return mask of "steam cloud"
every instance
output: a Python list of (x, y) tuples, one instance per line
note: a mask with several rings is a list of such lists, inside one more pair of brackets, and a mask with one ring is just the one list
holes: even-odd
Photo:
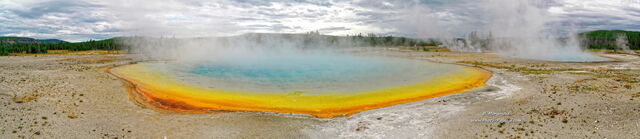
[[(550, 14), (546, 7), (550, 2), (531, 0), (482, 0), (473, 4), (477, 7), (470, 8), (469, 13), (475, 13), (471, 16), (477, 16), (478, 21), (461, 21), (464, 23), (453, 26), (442, 25), (435, 22), (423, 24), (432, 27), (420, 32), (427, 33), (421, 35), (430, 38), (437, 38), (445, 44), (444, 46), (456, 51), (471, 52), (493, 52), (502, 56), (537, 60), (552, 61), (601, 61), (606, 59), (598, 57), (584, 51), (577, 40), (576, 32), (563, 26), (557, 24), (562, 22), (561, 19)], [(426, 19), (435, 19), (436, 21), (447, 20), (442, 18), (427, 15)]]
[[(467, 6), (463, 15), (451, 15), (446, 12), (441, 12), (442, 8), (437, 9), (418, 1), (391, 2), (392, 8), (397, 8), (396, 12), (399, 22), (386, 24), (400, 33), (407, 32), (415, 33), (420, 39), (436, 39), (442, 42), (444, 46), (456, 51), (469, 52), (492, 52), (502, 56), (537, 60), (554, 61), (597, 61), (606, 60), (584, 51), (577, 40), (576, 32), (571, 29), (567, 29), (560, 18), (552, 15), (548, 12), (548, 7), (553, 2), (538, 0), (482, 0), (470, 2), (450, 2), (448, 6)], [(288, 50), (298, 51), (301, 45), (309, 45), (326, 47), (333, 44), (322, 43), (316, 44), (302, 43), (300, 39), (304, 40), (310, 38), (287, 38), (282, 36), (267, 38), (263, 41), (247, 40), (244, 35), (233, 39), (244, 43), (232, 43), (213, 38), (207, 39), (175, 40), (165, 44), (158, 44), (148, 40), (136, 41), (126, 41), (147, 53), (156, 53), (155, 56), (168, 56), (174, 58), (197, 59), (206, 55), (226, 55), (237, 52), (239, 54), (249, 51), (258, 54), (267, 51), (271, 52)], [(177, 23), (168, 27), (159, 25), (130, 24), (138, 32), (165, 32), (165, 34), (189, 34), (189, 30), (182, 30)], [(208, 19), (215, 24), (204, 28), (196, 28), (202, 30), (211, 30), (212, 37), (217, 31), (232, 32), (235, 27), (223, 20)], [(168, 45), (173, 49), (150, 49), (162, 45)], [(123, 15), (123, 17), (129, 17), (133, 20), (137, 17), (142, 17), (134, 12), (131, 16)], [(342, 46), (353, 42), (336, 43)], [(180, 10), (180, 8), (166, 7), (172, 10)], [(207, 34), (191, 35), (192, 36), (207, 36)], [(461, 18), (461, 16), (473, 17), (475, 18)], [(262, 46), (268, 48), (261, 48), (252, 46)], [(148, 20), (136, 19), (143, 22)], [(234, 48), (229, 45), (236, 45)]]
[(622, 34), (618, 34), (616, 37), (616, 47), (617, 45), (618, 49), (620, 49), (626, 53), (631, 54), (637, 54), (629, 48), (628, 43), (628, 37), (626, 35)]
[(345, 52), (356, 46), (366, 46), (366, 42), (352, 40), (352, 38), (322, 35), (317, 33), (297, 34), (272, 34), (254, 33), (228, 37), (211, 37), (189, 38), (168, 38), (146, 37), (128, 37), (120, 39), (125, 43), (130, 46), (132, 52), (137, 53), (142, 53), (150, 59), (155, 60), (175, 60), (181, 62), (190, 62), (236, 60), (247, 60), (258, 59), (266, 57), (275, 56), (301, 57), (307, 55), (332, 55), (338, 52)]

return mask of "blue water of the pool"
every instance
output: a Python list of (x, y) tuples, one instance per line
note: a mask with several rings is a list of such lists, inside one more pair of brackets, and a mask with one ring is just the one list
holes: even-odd
[(277, 82), (320, 82), (343, 81), (358, 79), (372, 75), (407, 71), (408, 72), (417, 65), (416, 62), (410, 60), (390, 59), (386, 58), (384, 59), (368, 58), (355, 56), (337, 55), (271, 55), (269, 56), (247, 57), (237, 57), (214, 61), (204, 62), (196, 65), (189, 72), (194, 74), (217, 78), (227, 78), (232, 79), (242, 78), (256, 81)]

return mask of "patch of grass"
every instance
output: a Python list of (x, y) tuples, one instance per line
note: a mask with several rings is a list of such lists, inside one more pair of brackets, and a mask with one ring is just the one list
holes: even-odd
[(629, 69), (600, 69), (598, 70), (591, 70), (591, 74), (590, 72), (589, 74), (598, 78), (610, 78), (615, 80), (615, 81), (632, 84), (636, 83), (640, 83), (640, 79), (637, 74), (632, 74), (637, 72), (629, 72)]
[(574, 71), (577, 69), (563, 69), (559, 68), (555, 69), (535, 69), (538, 68), (547, 67), (547, 65), (546, 64), (534, 65), (530, 66), (533, 68), (524, 67), (520, 67), (515, 65), (504, 66), (503, 64), (486, 62), (478, 61), (459, 61), (456, 63), (472, 64), (470, 65), (487, 67), (501, 69), (505, 69), (512, 72), (518, 72), (524, 74), (551, 74), (552, 72), (567, 71)]
[(119, 60), (132, 60), (129, 58), (125, 59), (121, 59), (117, 57), (113, 56), (103, 56), (99, 57), (83, 58), (69, 58), (56, 61), (60, 64), (66, 63), (69, 62), (73, 63), (90, 64), (100, 64), (113, 62)]
[(74, 119), (78, 118), (78, 116), (73, 114), (71, 114), (67, 116), (69, 119)]
[(569, 72), (569, 74), (578, 75), (593, 75), (593, 73), (587, 72)]
[(552, 71), (537, 70), (525, 70), (521, 71), (518, 71), (524, 74), (550, 74), (551, 72)]
[(566, 86), (567, 89), (571, 92), (585, 92), (583, 91), (595, 92), (600, 91), (600, 89), (596, 87), (590, 86), (585, 86), (573, 85), (569, 85), (571, 86)]
[(447, 48), (435, 46), (408, 46), (410, 47), (402, 46), (404, 47), (399, 47), (400, 49), (405, 50), (419, 51), (432, 52), (449, 52), (451, 51)]
[(595, 87), (589, 86), (582, 86), (582, 90), (589, 91), (599, 91), (599, 89)]
[(568, 123), (568, 118), (566, 117), (562, 117), (564, 118), (560, 121), (563, 123)]
[(14, 96), (12, 99), (13, 102), (16, 103), (26, 103), (37, 99), (37, 96), (33, 95), (26, 95), (24, 96)]
[(579, 91), (580, 87), (581, 86), (573, 85), (571, 86), (566, 86), (567, 89), (571, 92), (575, 92)]
[(556, 115), (559, 115), (565, 113), (565, 111), (563, 110), (559, 110), (553, 107), (551, 107), (550, 110), (546, 111), (548, 112), (543, 113), (543, 115), (550, 116), (550, 118), (555, 118)]

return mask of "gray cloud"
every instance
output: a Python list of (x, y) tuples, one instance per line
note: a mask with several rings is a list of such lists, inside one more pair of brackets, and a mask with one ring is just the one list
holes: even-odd
[(328, 28), (323, 28), (318, 30), (321, 31), (329, 31), (344, 30), (351, 30), (349, 28), (343, 27), (330, 27)]
[[(152, 3), (141, 0), (111, 0), (107, 1), (91, 0), (51, 0), (41, 1), (19, 0), (0, 1), (0, 35), (33, 37), (40, 38), (60, 38), (73, 41), (79, 41), (91, 39), (102, 39), (116, 36), (139, 35), (213, 36), (224, 35), (231, 35), (250, 32), (267, 32), (298, 33), (319, 30), (326, 34), (339, 35), (362, 33), (374, 33), (418, 37), (438, 35), (448, 33), (455, 35), (462, 31), (479, 30), (482, 24), (489, 24), (490, 21), (483, 19), (483, 12), (476, 1), (452, 0), (357, 0), (353, 1), (341, 0), (236, 0), (229, 1), (175, 0)], [(534, 0), (539, 5), (560, 19), (554, 26), (574, 26), (581, 31), (600, 29), (617, 29), (640, 30), (640, 7), (634, 7), (629, 4), (592, 0), (581, 1), (573, 0), (554, 1), (550, 0)], [(626, 0), (632, 3), (638, 1)]]
[(28, 9), (9, 9), (9, 12), (13, 13), (21, 17), (26, 18), (34, 19), (35, 18), (40, 18), (45, 15), (50, 14), (71, 14), (85, 10), (97, 8), (101, 6), (93, 4), (80, 1), (79, 2), (69, 1), (48, 1), (46, 2), (38, 3), (30, 6)]

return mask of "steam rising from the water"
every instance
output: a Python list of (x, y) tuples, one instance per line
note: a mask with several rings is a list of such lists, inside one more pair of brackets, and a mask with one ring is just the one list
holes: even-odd
[[(416, 4), (409, 2), (397, 2), (404, 3), (398, 13), (398, 18), (402, 19), (401, 24), (391, 24), (400, 34), (412, 34), (407, 32), (413, 32), (423, 39), (436, 39), (442, 41), (443, 45), (455, 51), (470, 52), (494, 52), (501, 56), (527, 59), (551, 61), (602, 61), (606, 59), (592, 55), (581, 48), (574, 32), (564, 26), (559, 18), (552, 15), (548, 10), (548, 2), (539, 0), (479, 0), (481, 1), (462, 2), (458, 6), (467, 6), (466, 15), (449, 15), (444, 12), (438, 11), (444, 9), (431, 8), (430, 5)], [(154, 57), (183, 60), (191, 60), (218, 59), (227, 55), (236, 55), (257, 56), (273, 54), (307, 52), (308, 49), (358, 46), (357, 42), (317, 35), (309, 35), (300, 37), (300, 35), (269, 35), (252, 34), (233, 37), (186, 39), (174, 39), (170, 38), (158, 39), (134, 39), (126, 41), (140, 51), (149, 54)], [(460, 18), (460, 16), (475, 17), (473, 18)], [(332, 49), (320, 49), (324, 51)], [(171, 35), (171, 31), (166, 31)]]
[[(460, 32), (465, 34), (462, 39), (458, 36), (440, 37), (446, 47), (457, 51), (472, 52), (494, 52), (502, 56), (537, 60), (554, 61), (602, 61), (606, 59), (595, 56), (583, 50), (580, 46), (574, 32), (568, 30), (554, 24), (560, 22), (558, 18), (551, 15), (547, 10), (544, 1), (520, 0), (482, 0), (481, 2), (475, 3), (479, 8), (471, 10), (480, 21), (470, 21), (466, 23), (466, 26), (458, 27), (464, 30), (452, 31), (449, 32)], [(469, 28), (475, 28), (472, 30), (465, 30)]]
[(628, 45), (628, 40), (626, 35), (624, 34), (618, 34), (616, 37), (616, 47), (617, 45), (618, 49), (620, 49), (626, 53), (631, 54), (635, 54), (635, 52), (630, 49)]
[(228, 60), (241, 58), (244, 59), (260, 59), (264, 57), (289, 55), (293, 57), (304, 56), (310, 54), (330, 54), (338, 50), (364, 45), (364, 42), (354, 41), (346, 37), (327, 36), (311, 33), (306, 34), (248, 34), (230, 37), (187, 38), (165, 38), (141, 37), (123, 38), (124, 43), (132, 46), (133, 53), (142, 53), (150, 59), (171, 60), (175, 60), (181, 62), (194, 62)]

